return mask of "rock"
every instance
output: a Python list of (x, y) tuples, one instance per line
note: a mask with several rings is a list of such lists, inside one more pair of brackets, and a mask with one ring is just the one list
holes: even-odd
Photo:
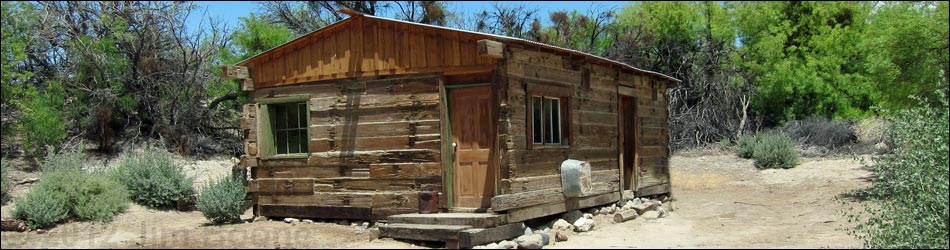
[(43, 229), (40, 229), (36, 230), (36, 233), (39, 234), (44, 234), (48, 232), (48, 231)]
[(580, 218), (582, 219), (579, 219), (573, 223), (575, 232), (587, 232), (593, 229), (595, 225), (595, 223), (593, 220), (585, 218)]
[(537, 234), (533, 235), (525, 235), (518, 237), (515, 241), (519, 249), (540, 249), (544, 246), (542, 236)]
[(489, 249), (485, 246), (479, 245), (480, 246), (475, 246), (471, 248), (473, 249)]
[(533, 232), (530, 227), (525, 227), (523, 235), (532, 235), (533, 233)]
[(308, 219), (305, 219), (301, 220), (301, 222), (309, 224), (312, 224), (313, 222), (312, 220)]
[(366, 229), (364, 228), (368, 228), (370, 227), (370, 223), (368, 222), (364, 222), (360, 224), (360, 227)]
[(338, 223), (336, 224), (341, 225), (348, 225), (350, 224), (348, 220), (340, 220), (336, 222)]
[(546, 233), (538, 233), (540, 234), (536, 234), (541, 236), (542, 245), (548, 245), (551, 243), (550, 240), (550, 235)]
[(256, 216), (258, 217), (254, 217), (253, 222), (263, 221), (267, 221), (269, 219), (265, 216)]
[(618, 208), (617, 204), (611, 204), (610, 208), (609, 209), (609, 213), (606, 214), (612, 214), (616, 212)]
[(487, 249), (501, 249), (500, 245), (497, 243), (493, 243), (495, 242), (491, 243), (490, 243), (484, 246), (486, 250)]
[(284, 218), (283, 222), (294, 224), (300, 222), (300, 220), (295, 218)]
[(881, 142), (874, 145), (875, 152), (878, 154), (884, 154), (890, 152), (890, 148), (886, 143), (882, 142)]
[(373, 241), (374, 240), (379, 239), (380, 235), (380, 230), (378, 229), (370, 229), (368, 230), (369, 236), (369, 241)]
[(355, 233), (356, 235), (360, 235), (363, 234), (363, 229), (361, 228), (357, 229), (356, 228)]
[(562, 217), (561, 218), (569, 223), (573, 223), (579, 219), (583, 217), (583, 213), (580, 212), (582, 211), (576, 210), (572, 210), (562, 215)]
[(518, 246), (518, 244), (512, 241), (504, 240), (498, 243), (498, 244), (500, 248), (498, 249), (516, 249)]
[(555, 234), (555, 240), (556, 242), (560, 242), (567, 241), (569, 238), (567, 233), (560, 231), (556, 231)]
[(658, 218), (659, 213), (657, 211), (653, 210), (647, 210), (649, 211), (645, 211), (639, 215), (641, 217), (649, 219), (653, 219)]
[(567, 221), (563, 219), (559, 219), (552, 225), (552, 229), (557, 231), (564, 230), (573, 230), (573, 225)]
[(656, 211), (657, 213), (657, 217), (655, 218), (662, 218), (667, 216), (667, 211), (663, 207), (659, 207)]
[(588, 213), (587, 214), (583, 214), (583, 218), (589, 219), (593, 219), (593, 215)]
[(2, 231), (10, 231), (23, 232), (28, 230), (28, 227), (27, 227), (25, 222), (21, 220), (15, 219), (2, 219)]

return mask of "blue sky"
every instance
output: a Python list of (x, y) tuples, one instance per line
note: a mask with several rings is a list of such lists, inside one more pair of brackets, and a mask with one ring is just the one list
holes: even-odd
[[(195, 1), (200, 9), (189, 18), (188, 24), (191, 28), (196, 26), (203, 11), (207, 9), (209, 16), (220, 20), (226, 22), (230, 29), (237, 28), (240, 24), (238, 17), (247, 16), (251, 13), (260, 13), (258, 1)], [(613, 8), (617, 10), (630, 2), (624, 1), (515, 1), (499, 1), (503, 4), (511, 3), (516, 4), (521, 3), (528, 7), (535, 7), (539, 8), (541, 21), (547, 25), (547, 18), (549, 12), (564, 10), (576, 10), (584, 14), (593, 5), (598, 5), (604, 8)], [(489, 9), (494, 5), (495, 1), (454, 1), (447, 4), (450, 11), (464, 11), (468, 13)]]

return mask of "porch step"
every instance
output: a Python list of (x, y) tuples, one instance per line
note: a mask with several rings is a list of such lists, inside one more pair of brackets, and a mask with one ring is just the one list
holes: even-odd
[(474, 228), (490, 228), (506, 224), (507, 217), (501, 214), (485, 213), (436, 213), (434, 214), (406, 214), (394, 215), (387, 218), (390, 223), (409, 224), (453, 225), (463, 225), (470, 226)]
[(472, 226), (464, 225), (445, 225), (423, 224), (412, 224), (392, 223), (391, 219), (389, 224), (384, 226), (380, 226), (380, 237), (386, 237), (398, 239), (407, 239), (425, 241), (457, 241), (461, 231), (472, 228)]

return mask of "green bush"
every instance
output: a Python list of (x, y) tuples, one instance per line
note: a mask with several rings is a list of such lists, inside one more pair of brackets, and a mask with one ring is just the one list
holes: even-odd
[(194, 194), (193, 179), (186, 176), (180, 166), (176, 164), (168, 153), (160, 149), (150, 149), (138, 155), (131, 156), (123, 160), (115, 170), (114, 174), (130, 192), (133, 201), (151, 208), (167, 208), (175, 206), (177, 201)]
[(244, 180), (238, 176), (231, 176), (222, 178), (213, 182), (209, 186), (202, 188), (201, 192), (197, 198), (197, 207), (202, 213), (207, 218), (215, 224), (221, 224), (239, 221), (241, 215), (244, 211), (243, 206), (246, 196), (245, 191)]
[(783, 133), (779, 132), (768, 132), (755, 135), (756, 141), (752, 154), (755, 164), (759, 168), (782, 168), (786, 169), (795, 167), (798, 163), (798, 154), (791, 139)]
[(893, 152), (876, 158), (872, 167), (878, 176), (872, 179), (873, 186), (866, 192), (872, 199), (872, 205), (866, 205), (863, 213), (849, 212), (849, 221), (859, 223), (855, 229), (867, 248), (893, 248), (942, 249), (950, 248), (948, 228), (950, 213), (948, 195), (950, 191), (950, 164), (948, 160), (950, 140), (950, 126), (948, 122), (950, 110), (945, 93), (939, 93), (942, 105), (938, 107), (929, 107), (922, 101), (922, 107), (899, 111), (887, 119), (893, 124), (895, 145), (898, 145)]
[(743, 158), (748, 159), (752, 158), (753, 153), (756, 142), (756, 138), (754, 135), (746, 134), (741, 136), (738, 140), (737, 144), (737, 148), (736, 148), (738, 156)]
[(0, 204), (6, 204), (10, 197), (9, 191), (12, 187), (11, 184), (10, 176), (9, 176), (7, 163), (5, 159), (0, 159), (0, 191), (3, 191), (0, 194)]
[(25, 197), (16, 200), (15, 207), (13, 212), (14, 216), (25, 221), (28, 227), (33, 229), (46, 228), (50, 227), (68, 218), (69, 216), (69, 208), (67, 207), (66, 200), (61, 196), (49, 190), (39, 189), (35, 189), (27, 193)]
[(115, 215), (124, 211), (129, 206), (128, 193), (122, 185), (116, 181), (101, 173), (93, 173), (82, 169), (83, 158), (80, 153), (70, 152), (57, 155), (51, 152), (41, 166), (44, 172), (41, 174), (40, 181), (23, 199), (17, 201), (14, 214), (27, 222), (28, 226), (35, 229), (48, 227), (68, 218), (72, 218), (104, 222), (112, 220)]

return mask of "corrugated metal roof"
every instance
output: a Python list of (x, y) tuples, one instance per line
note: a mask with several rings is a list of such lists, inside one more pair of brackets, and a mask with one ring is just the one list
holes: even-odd
[[(560, 47), (523, 39), (486, 33), (458, 29), (400, 20), (363, 14), (359, 16), (373, 19), (404, 23), (414, 25), (454, 31), (491, 37), (504, 41), (521, 43), (561, 51), (592, 58), (621, 66), (631, 70), (657, 76), (681, 84), (681, 80), (672, 77), (664, 74), (653, 71), (641, 69), (628, 64), (579, 51)], [(347, 18), (336, 22), (327, 26), (296, 38), (290, 41), (275, 47), (239, 62), (235, 65), (241, 65), (251, 60), (278, 48), (282, 47), (318, 32), (332, 27), (348, 21), (356, 16), (351, 16)]]

